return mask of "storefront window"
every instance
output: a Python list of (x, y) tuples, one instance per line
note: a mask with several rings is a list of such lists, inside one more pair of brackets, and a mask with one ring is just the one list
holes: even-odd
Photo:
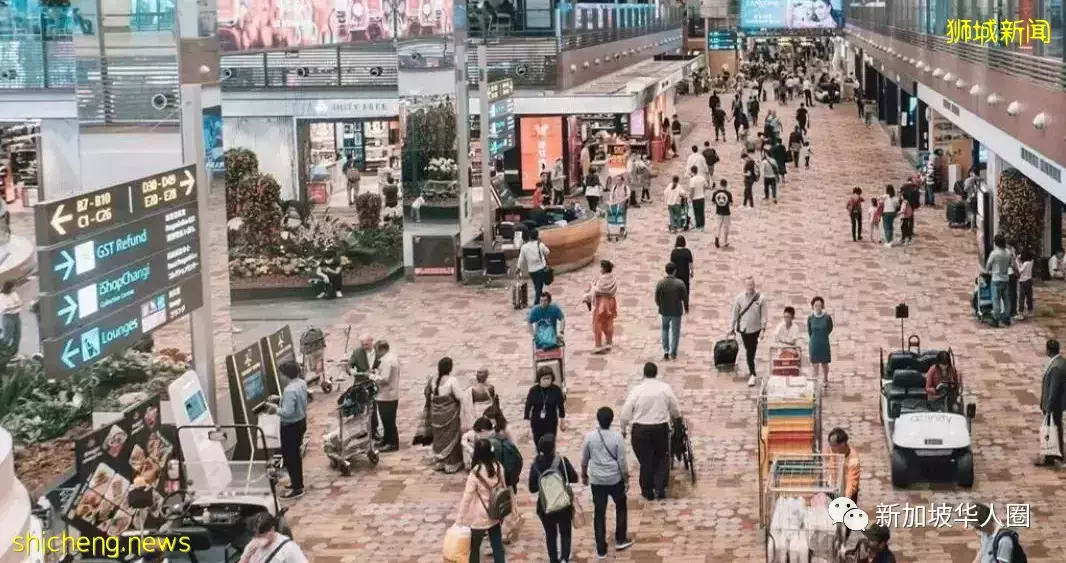
[(1043, 55), (1047, 57), (1063, 60), (1064, 56), (1063, 40), (1064, 42), (1063, 22), (1063, 0), (1044, 0), (1043, 4), (1044, 8), (1043, 19), (1048, 20), (1051, 30), (1051, 38), (1049, 44), (1043, 46)]

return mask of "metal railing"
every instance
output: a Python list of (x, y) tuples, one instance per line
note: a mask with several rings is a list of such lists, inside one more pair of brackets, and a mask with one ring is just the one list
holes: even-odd
[(0, 89), (43, 89), (48, 88), (71, 89), (75, 84), (74, 63), (74, 52), (72, 35), (75, 23), (72, 10), (68, 8), (43, 8), (36, 10), (18, 10), (4, 6), (0, 11)]
[(1056, 60), (992, 46), (961, 42), (949, 44), (944, 37), (926, 34), (893, 27), (882, 24), (851, 19), (847, 27), (851, 33), (868, 31), (891, 37), (920, 48), (951, 54), (964, 61), (998, 71), (1004, 74), (1024, 79), (1041, 86), (1056, 91), (1063, 91), (1066, 87), (1066, 63)]

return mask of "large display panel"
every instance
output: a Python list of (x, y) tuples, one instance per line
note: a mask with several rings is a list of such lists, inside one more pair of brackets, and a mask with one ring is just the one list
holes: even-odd
[(844, 0), (741, 0), (741, 9), (740, 28), (747, 30), (772, 29), (835, 29), (844, 27)]
[(453, 30), (453, 0), (291, 0), (280, 2), (273, 0), (218, 0), (218, 32), (221, 50), (225, 52), (266, 50), (385, 40), (434, 35), (450, 34)]
[(523, 190), (529, 192), (534, 191), (542, 171), (551, 169), (557, 159), (562, 158), (563, 148), (563, 134), (562, 130), (563, 118), (559, 116), (531, 117), (524, 116), (519, 118), (521, 157), (521, 181)]

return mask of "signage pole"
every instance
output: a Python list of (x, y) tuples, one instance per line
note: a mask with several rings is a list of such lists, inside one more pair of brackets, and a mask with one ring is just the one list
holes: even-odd
[[(470, 228), (474, 213), (472, 198), (472, 181), (470, 177), (470, 125), (469, 92), (467, 81), (467, 40), (466, 21), (456, 22), (454, 35), (455, 47), (455, 74), (457, 149), (456, 163), (458, 170), (460, 201), (460, 244), (465, 244), (475, 237)], [(481, 150), (483, 160), (486, 156), (487, 148), (482, 144)], [(465, 10), (462, 15), (465, 19)]]
[(478, 65), (480, 74), (479, 81), (480, 107), (481, 149), (482, 154), (481, 165), (482, 180), (483, 228), (483, 238), (484, 252), (487, 253), (493, 250), (495, 238), (494, 229), (492, 186), (490, 179), (492, 161), (489, 149), (489, 101), (488, 90), (489, 82), (487, 56), (487, 46), (483, 40), (477, 47)]
[(208, 199), (211, 185), (208, 176), (203, 138), (202, 84), (180, 84), (180, 126), (182, 142), (183, 160), (186, 164), (196, 164), (197, 204), (199, 216), (202, 220), (199, 250), (201, 263), (200, 274), (203, 290), (202, 306), (190, 314), (190, 322), (194, 370), (200, 378), (213, 419), (219, 422), (214, 364), (214, 345), (211, 285), (209, 259), (210, 224), (206, 219), (211, 216), (210, 205)]

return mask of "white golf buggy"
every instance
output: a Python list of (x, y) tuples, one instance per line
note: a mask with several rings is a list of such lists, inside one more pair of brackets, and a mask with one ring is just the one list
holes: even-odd
[[(907, 340), (905, 348), (888, 354), (882, 349), (880, 353), (879, 412), (891, 453), (891, 479), (894, 486), (905, 487), (920, 481), (930, 481), (929, 476), (938, 470), (953, 472), (953, 481), (960, 486), (968, 488), (974, 484), (974, 461), (971, 442), (970, 427), (976, 412), (976, 404), (967, 402), (962, 382), (956, 384), (940, 383), (933, 398), (927, 394), (925, 374), (935, 363), (939, 351), (921, 351), (919, 336), (911, 335)], [(951, 365), (955, 365), (953, 352), (948, 349)]]

